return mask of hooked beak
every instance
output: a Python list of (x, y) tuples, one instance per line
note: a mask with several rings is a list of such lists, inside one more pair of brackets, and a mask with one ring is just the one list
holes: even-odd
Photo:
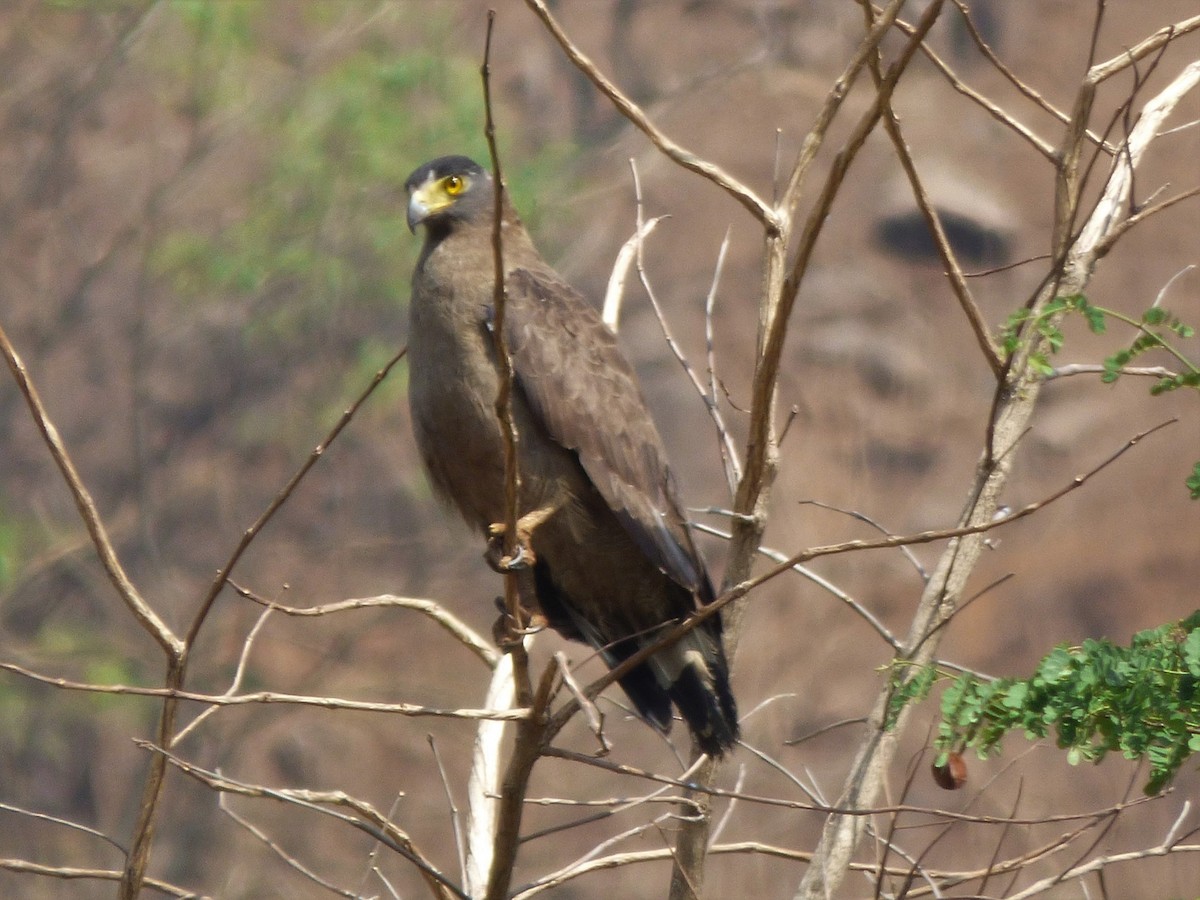
[(411, 233), (415, 233), (416, 227), (427, 219), (431, 211), (424, 195), (424, 187), (417, 189), (410, 195), (407, 210), (407, 223)]

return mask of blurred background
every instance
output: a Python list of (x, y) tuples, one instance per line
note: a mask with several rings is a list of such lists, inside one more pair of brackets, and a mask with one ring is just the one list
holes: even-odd
[[(403, 179), (427, 158), (460, 151), (485, 161), (480, 80), (485, 8), (476, 2), (9, 0), (0, 7), (0, 323), (18, 348), (140, 591), (175, 629), (184, 629), (241, 535), (406, 337), (408, 278), (420, 242), (404, 227)], [(896, 533), (952, 526), (965, 500), (986, 427), (994, 382), (930, 249), (893, 152), (880, 132), (856, 161), (820, 242), (793, 316), (779, 403), (788, 428), (766, 544), (785, 552), (877, 533), (859, 520), (803, 501), (858, 511)], [(1048, 384), (1005, 500), (1013, 508), (1044, 497), (1103, 460), (1136, 433), (1175, 415), (1181, 420), (1062, 501), (994, 535), (975, 589), (1013, 573), (953, 621), (942, 656), (993, 675), (1023, 675), (1057, 643), (1130, 634), (1187, 615), (1200, 605), (1200, 510), (1183, 485), (1200, 453), (1200, 406), (1195, 395), (1150, 398), (1147, 381), (1078, 375)], [(579, 75), (521, 2), (498, 0), (493, 69), (499, 142), (514, 199), (548, 260), (598, 302), (617, 251), (635, 227), (634, 160), (648, 216), (668, 215), (645, 245), (646, 271), (675, 337), (698, 369), (705, 368), (705, 306), (723, 237), (730, 241), (713, 308), (714, 362), (735, 440), (744, 434), (757, 319), (762, 237), (745, 211), (717, 189), (668, 163)], [(552, 5), (572, 38), (676, 140), (770, 197), (862, 31), (860, 7), (836, 0), (569, 0)], [(435, 599), (488, 635), (500, 584), (481, 559), (482, 546), (434, 503), (413, 452), (402, 363), (376, 392), (239, 564), (234, 579), (262, 595), (298, 607), (388, 592)], [(0, 379), (0, 658), (49, 675), (105, 683), (161, 685), (162, 655), (116, 599), (15, 383)], [(220, 710), (178, 747), (185, 757), (249, 783), (346, 791), (388, 811), (445, 870), (457, 871), (452, 822), (435, 755), (461, 805), (472, 729), (456, 722), (259, 705)], [(860, 734), (848, 725), (795, 745), (793, 740), (869, 711), (891, 649), (841, 602), (799, 577), (780, 578), (752, 595), (734, 675), (747, 741), (833, 799)], [(1043, 278), (1050, 246), (1053, 167), (917, 59), (895, 98), (914, 156), (968, 269), (982, 312), (998, 330)], [(0, 802), (69, 819), (127, 842), (148, 757), (130, 739), (153, 734), (154, 700), (68, 692), (0, 672)], [(415, 612), (364, 610), (317, 618), (270, 617), (248, 657), (245, 688), (441, 706), (482, 706), (487, 670)], [(1075, 769), (1052, 746), (1010, 742), (1001, 758), (970, 762), (969, 789), (946, 795), (927, 776), (932, 701), (917, 711), (891, 783), (892, 800), (1028, 818), (1101, 808), (1138, 792), (1145, 773), (1123, 759)], [(150, 873), (220, 898), (329, 897), (221, 810), (213, 792), (173, 775), (166, 790)], [(665, 342), (644, 290), (631, 277), (620, 331), (673, 456), (687, 502), (698, 509), (731, 504), (712, 423)], [(1136, 317), (1157, 299), (1190, 324), (1200, 321), (1199, 255), (1200, 207), (1192, 200), (1135, 227), (1101, 264), (1088, 299)], [(1095, 4), (1081, 0), (975, 3), (974, 17), (1005, 64), (1052, 105), (1068, 112), (1086, 64)], [(362, 896), (390, 895), (371, 867), (369, 837), (288, 806), (235, 798), (227, 804), (325, 879)], [(813, 567), (903, 635), (922, 588), (920, 571), (899, 551), (823, 559)], [(0, 809), (0, 856), (57, 865), (120, 867), (120, 853), (90, 835)], [(951, 9), (930, 42), (961, 77), (1055, 146), (1063, 129), (985, 62)], [(189, 675), (192, 690), (224, 692), (261, 608), (226, 591), (207, 623)], [(979, 868), (1056, 839), (1061, 825), (1008, 830), (956, 825), (924, 859), (939, 868)], [(790, 897), (802, 864), (751, 853), (712, 860), (708, 896)], [(811, 850), (822, 822), (816, 814), (738, 803), (720, 838)], [(1195, 10), (1194, 0), (1109, 4), (1096, 53), (1103, 60)], [(556, 868), (653, 813), (637, 813), (527, 842), (515, 884)], [(1180, 857), (1118, 866), (1103, 876), (1110, 896), (1192, 896), (1200, 862)], [(1171, 796), (1123, 814), (1103, 838), (1105, 853), (1157, 843), (1200, 783), (1189, 764)], [(1200, 128), (1162, 136), (1137, 177), (1137, 199), (1196, 185)], [(675, 751), (622, 710), (614, 691), (603, 704), (616, 761), (678, 773)], [(649, 787), (551, 759), (537, 767), (531, 796), (633, 797)], [(584, 877), (555, 890), (553, 897), (664, 897), (668, 864), (652, 863)], [(742, 750), (723, 776), (750, 794), (805, 799), (787, 775)], [(0, 873), (0, 896), (111, 897), (112, 884)], [(1081, 321), (1068, 321), (1060, 362), (1096, 363), (1132, 340), (1133, 332), (1091, 336)], [(1146, 99), (1200, 52), (1195, 34), (1169, 51), (1143, 88)], [(375, 861), (400, 897), (424, 891), (411, 866), (386, 852)], [(1094, 121), (1107, 124), (1134, 85), (1127, 74), (1101, 91)], [(831, 134), (820, 172), (870, 98), (859, 90)], [(546, 634), (534, 644), (537, 670), (559, 649), (581, 662), (587, 651)], [(531, 807), (528, 833), (581, 816), (579, 810)], [(648, 850), (671, 838), (669, 822), (614, 847)], [(900, 838), (918, 856), (939, 833), (928, 826)], [(562, 741), (590, 753), (595, 741), (574, 722)], [(1026, 881), (1065, 869), (1065, 856), (1030, 868)], [(719, 580), (725, 547), (709, 538), (704, 547)], [(1171, 123), (1200, 118), (1194, 93)], [(930, 567), (940, 548), (915, 547), (914, 559)], [(872, 890), (851, 878), (846, 897)]]

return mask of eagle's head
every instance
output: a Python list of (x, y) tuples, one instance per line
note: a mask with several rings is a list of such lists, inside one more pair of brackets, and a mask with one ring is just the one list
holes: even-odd
[(448, 231), (456, 222), (476, 220), (481, 214), (489, 214), (492, 200), (491, 177), (487, 171), (472, 160), (464, 156), (444, 156), (422, 165), (411, 174), (404, 185), (408, 196), (407, 221), (410, 230), (415, 232), (417, 225), (424, 223), (428, 228)]

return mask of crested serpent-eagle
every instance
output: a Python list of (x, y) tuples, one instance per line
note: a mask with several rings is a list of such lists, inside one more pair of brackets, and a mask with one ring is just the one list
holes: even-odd
[[(521, 600), (563, 636), (593, 645), (611, 668), (663, 634), (664, 629), (713, 599), (712, 585), (682, 511), (662, 441), (649, 414), (634, 373), (596, 311), (543, 260), (506, 196), (501, 224), (506, 298), (504, 329), (514, 375), (512, 410), (518, 436), (519, 532), (533, 563), (518, 573)], [(417, 445), (436, 491), (487, 537), (505, 520), (504, 441), (495, 410), (499, 379), (493, 340), (494, 266), (493, 243), (494, 187), (490, 173), (468, 158), (450, 155), (422, 165), (406, 181), (409, 228), (425, 225), (425, 240), (413, 274), (409, 333), (410, 402)], [(704, 752), (720, 755), (737, 741), (738, 726), (718, 615), (619, 679), (642, 718), (666, 733), (675, 704)]]

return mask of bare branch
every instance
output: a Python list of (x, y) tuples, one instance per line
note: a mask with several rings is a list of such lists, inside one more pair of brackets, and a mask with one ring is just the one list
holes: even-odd
[(360, 893), (339, 887), (318, 875), (290, 854), (260, 828), (230, 808), (225, 801), (225, 794), (220, 794), (218, 800), (218, 808), (234, 822), (258, 840), (285, 864), (316, 884), (338, 895), (349, 898), (358, 898)]
[[(511, 666), (511, 685), (516, 704), (531, 706), (534, 711), (516, 731), (515, 744), (502, 781), (500, 804), (488, 808), (488, 815), (494, 814), (490, 862), (485, 897), (489, 900), (502, 900), (507, 895), (516, 858), (523, 807), (521, 801), (539, 753), (542, 730), (539, 712), (548, 700), (549, 683), (544, 675), (537, 698), (532, 695), (526, 646), (528, 624), (519, 591), (517, 572), (511, 569), (504, 574), (506, 645)], [(504, 551), (509, 558), (514, 558), (518, 547), (517, 521), (519, 516), (520, 476), (517, 451), (518, 438), (512, 404), (514, 374), (505, 336), (506, 273), (503, 256), (502, 232), (505, 186), (496, 142), (491, 93), (490, 64), (495, 11), (489, 8), (481, 74), (485, 116), (485, 132), (494, 178), (494, 199), (492, 227), (493, 284), (492, 335), (499, 384), (494, 409), (502, 435), (504, 451), (505, 521)], [(499, 725), (492, 736), (499, 742)]]
[(491, 643), (441, 604), (433, 600), (388, 594), (365, 598), (355, 598), (309, 607), (286, 606), (267, 599), (230, 580), (230, 584), (241, 596), (290, 616), (299, 617), (327, 615), (350, 610), (384, 608), (397, 608), (414, 610), (428, 616), (491, 668), (495, 666), (502, 656)]
[[(841, 507), (815, 499), (809, 498), (799, 500), (800, 505), (810, 505), (822, 509), (838, 513), (864, 523), (880, 534), (889, 535), (893, 533), (873, 518), (858, 510)], [(912, 566), (923, 582), (928, 582), (929, 576), (924, 566), (911, 550), (907, 548), (901, 548), (901, 553)]]
[[(943, 0), (935, 0), (927, 9), (922, 21), (922, 31), (912, 37), (899, 60), (890, 67), (871, 106), (861, 117), (836, 158), (798, 238), (798, 244), (789, 273), (767, 291), (772, 303), (763, 322), (759, 359), (754, 373), (752, 407), (755, 412), (751, 419), (744, 472), (735, 501), (735, 510), (747, 514), (758, 505), (757, 497), (768, 474), (774, 447), (772, 410), (789, 319), (811, 256), (847, 171), (882, 114), (882, 108), (920, 41), (936, 20)], [(888, 7), (858, 49), (864, 63), (878, 44), (901, 4), (895, 1)], [(782, 202), (792, 203), (803, 179), (803, 170), (808, 164), (802, 148), (802, 157), (794, 170)]]
[[(890, 0), (878, 14), (874, 23), (861, 40), (854, 53), (832, 86), (812, 126), (808, 131), (788, 178), (778, 205), (790, 229), (793, 214), (814, 161), (827, 136), (828, 130), (839, 112), (845, 99), (861, 72), (886, 36), (904, 5), (904, 0)], [(767, 302), (776, 302), (783, 297), (776, 291), (767, 294)]]
[[(993, 67), (1023, 95), (1064, 125), (1069, 121), (1068, 115), (1048, 101), (1036, 90), (1026, 83), (1000, 59), (978, 30), (968, 5), (964, 0), (952, 0), (966, 24), (968, 33), (978, 49)], [(1110, 153), (1115, 152), (1115, 148), (1105, 143), (1103, 139), (1089, 131), (1087, 135), (1090, 140), (1104, 147)], [(935, 59), (931, 48), (925, 47), (924, 52), (941, 68), (940, 61)], [(1005, 122), (1020, 133), (1020, 126), (1012, 120)], [(1054, 149), (1047, 144), (1044, 148), (1052, 154)], [(1008, 117), (1005, 112), (996, 107), (1001, 116)]]
[[(375, 841), (367, 858), (367, 864), (361, 881), (360, 894), (365, 887), (372, 875), (380, 879), (390, 890), (390, 885), (380, 870), (376, 861), (380, 850), (384, 845), (379, 841)], [(388, 812), (387, 821), (393, 820), (402, 800), (406, 797), (404, 791), (398, 791)], [(393, 890), (393, 896), (397, 896)]]
[[(642, 242), (635, 242), (636, 270), (669, 349), (681, 367), (704, 404), (717, 432), (719, 449), (726, 466), (731, 492), (736, 489), (735, 473), (741, 473), (735, 447), (715, 396), (715, 386), (711, 389), (706, 388), (692, 365), (676, 340), (644, 266)], [(642, 201), (640, 181), (635, 162), (630, 161), (635, 188), (637, 214), (641, 233)], [(717, 268), (708, 301), (710, 305), (717, 286), (716, 278), (719, 274), (728, 240), (728, 234), (719, 254)], [(709, 380), (712, 385), (711, 350), (711, 335), (709, 335)]]
[[(1084, 374), (1102, 374), (1108, 371), (1103, 365), (1095, 364), (1067, 364), (1054, 367), (1052, 372), (1047, 376), (1047, 380)], [(1123, 367), (1116, 370), (1122, 375), (1160, 378), (1173, 377), (1178, 373), (1161, 366), (1152, 367)]]
[(1017, 817), (1013, 816), (981, 814), (901, 803), (870, 807), (844, 807), (833, 804), (808, 802), (698, 785), (696, 781), (685, 776), (676, 778), (633, 766), (557, 747), (551, 746), (545, 749), (545, 756), (571, 761), (610, 772), (678, 787), (685, 787), (719, 798), (735, 799), (764, 806), (861, 818), (881, 815), (908, 814), (937, 820), (943, 818), (966, 823), (992, 826), (1033, 825), (1088, 821), (1116, 815), (1126, 810), (1162, 800), (1167, 794), (1139, 797), (1118, 802), (1104, 808), (1087, 812)]
[[(47, 865), (19, 859), (0, 859), (0, 869), (26, 874), (35, 874), (65, 880), (96, 880), (120, 882), (124, 872), (117, 870)], [(157, 878), (145, 877), (142, 885), (165, 895), (190, 900), (211, 900), (206, 895), (202, 895)]]
[(1180, 192), (1164, 200), (1142, 207), (1126, 217), (1123, 221), (1113, 225), (1109, 233), (1098, 241), (1096, 247), (1096, 254), (1098, 258), (1107, 254), (1113, 245), (1131, 228), (1152, 216), (1185, 201), (1200, 195), (1200, 185)]
[(717, 290), (730, 242), (730, 231), (728, 227), (719, 249), (711, 283), (705, 302), (705, 329), (708, 387), (705, 393), (706, 405), (718, 431), (719, 447), (724, 465), (727, 484), (732, 498), (742, 474), (742, 467), (731, 436), (719, 411), (714, 346), (713, 315)]
[(1194, 31), (1200, 30), (1200, 14), (1164, 27), (1129, 49), (1104, 62), (1092, 65), (1087, 76), (1088, 83), (1096, 85), (1127, 69), (1148, 56), (1158, 51), (1171, 42)]
[(622, 305), (625, 282), (630, 268), (644, 241), (667, 216), (659, 216), (642, 222), (639, 215), (639, 221), (633, 235), (623, 244), (616, 257), (608, 283), (602, 308), (602, 320), (614, 332), (618, 332), (620, 311)]
[[(943, 264), (947, 280), (968, 321), (978, 345), (995, 377), (1002, 378), (1004, 370), (1004, 364), (999, 351), (992, 339), (988, 324), (971, 294), (960, 265), (944, 229), (940, 215), (931, 200), (918, 173), (910, 148), (902, 133), (899, 119), (889, 97), (882, 104), (883, 124), (907, 178), (914, 198)], [(869, 65), (877, 90), (882, 89), (883, 77), (878, 51), (871, 56)], [(870, 6), (864, 3), (864, 10), (870, 26)]]
[(116, 553), (92, 497), (83, 483), (57, 430), (48, 413), (30, 376), (5, 331), (0, 326), (0, 349), (25, 400), (34, 421), (72, 496), (108, 578), (127, 607), (141, 626), (157, 641), (169, 659), (180, 659), (184, 652), (184, 644), (141, 595), (127, 574)]
[(229, 695), (215, 695), (170, 688), (149, 688), (115, 684), (105, 685), (73, 681), (68, 679), (42, 675), (12, 663), (0, 663), (0, 669), (46, 684), (63, 689), (105, 694), (168, 698), (191, 701), (216, 706), (238, 706), (258, 704), (282, 704), (314, 707), (331, 710), (349, 710), (384, 713), (418, 717), (426, 716), (472, 720), (520, 721), (530, 717), (530, 709), (457, 709), (432, 707), (403, 703), (381, 703), (351, 700), (325, 696), (315, 696), (266, 691)]
[(735, 179), (719, 167), (699, 157), (673, 141), (658, 129), (642, 110), (602, 73), (596, 66), (571, 40), (550, 12), (543, 0), (526, 0), (526, 4), (542, 22), (572, 62), (620, 112), (644, 134), (665, 155), (682, 167), (700, 175), (732, 196), (770, 231), (779, 231), (780, 223), (776, 211), (748, 187)]
[[(216, 791), (254, 798), (270, 799), (304, 808), (342, 821), (374, 838), (407, 859), (420, 871), (435, 900), (447, 900), (452, 897), (471, 900), (427, 859), (407, 834), (368, 803), (340, 791), (317, 791), (298, 789), (276, 789), (239, 781), (195, 765), (148, 742), (136, 741), (137, 745), (163, 757), (178, 770)], [(338, 808), (351, 810), (351, 814), (339, 812)]]
[(0, 802), (0, 810), (9, 812), (34, 819), (49, 822), (96, 837), (105, 842), (123, 854), (127, 853), (126, 848), (116, 840), (100, 831), (70, 820), (45, 813), (29, 810), (8, 803)]
[[(1051, 163), (1057, 163), (1057, 154), (1054, 146), (1016, 119), (1014, 115), (967, 84), (957, 74), (950, 65), (927, 44), (922, 42), (921, 52), (940, 72), (953, 89), (978, 106), (994, 119), (1024, 140)], [(896, 27), (909, 36), (915, 32), (914, 26), (897, 20)], [(1026, 93), (1041, 106), (1045, 103), (1032, 89), (1024, 88), (1021, 93)], [(1050, 108), (1051, 113), (1065, 123), (1069, 120), (1066, 115)], [(1089, 136), (1103, 145), (1103, 139), (1088, 132)]]
[(258, 518), (243, 534), (235, 549), (220, 570), (203, 598), (187, 632), (184, 643), (188, 649), (192, 646), (217, 597), (224, 587), (237, 564), (256, 537), (292, 495), (299, 484), (349, 423), (360, 408), (407, 352), (406, 346), (392, 357), (387, 364), (377, 372), (368, 386), (344, 412), (324, 440), (316, 446), (305, 461)]
[[(1077, 94), (1070, 125), (1063, 140), (1056, 180), (1054, 238), (1054, 264), (1028, 306), (1034, 315), (1060, 293), (1083, 293), (1097, 260), (1096, 247), (1127, 205), (1130, 178), (1114, 173), (1078, 237), (1071, 237), (1081, 188), (1078, 167), (1096, 88), (1091, 72)], [(988, 439), (960, 520), (965, 528), (981, 527), (993, 520), (1012, 465), (1012, 454), (1026, 430), (1040, 394), (1041, 376), (1030, 364), (1030, 357), (1043, 348), (1042, 339), (1035, 336), (1023, 342), (1009, 360), (1004, 382), (996, 392), (988, 422)], [(906, 642), (915, 663), (922, 665), (936, 655), (940, 625), (954, 610), (983, 547), (982, 530), (952, 541), (942, 556), (922, 596)], [(891, 731), (883, 728), (891, 693), (891, 686), (876, 698), (868, 728), (845, 781), (837, 805), (852, 808), (871, 804), (882, 788), (883, 774), (893, 756), (907, 717), (904, 713)], [(808, 868), (795, 895), (796, 900), (819, 900), (835, 892), (865, 826), (858, 817), (839, 814), (827, 818), (813, 865)], [(1191, 77), (1190, 68), (1145, 108), (1116, 164), (1132, 170), (1147, 144)]]
[(553, 654), (553, 659), (563, 683), (569, 692), (578, 702), (590, 729), (595, 736), (600, 747), (599, 752), (602, 756), (611, 750), (611, 746), (603, 732), (603, 714), (592, 700), (586, 696), (573, 674), (567, 656), (560, 651)]
[[(513, 900), (526, 900), (573, 879), (596, 872), (633, 864), (673, 859), (673, 851), (668, 847), (652, 850), (634, 851), (612, 855), (588, 861), (568, 870), (561, 871), (536, 882), (529, 887), (514, 895)], [(804, 852), (753, 841), (744, 841), (736, 843), (712, 845), (706, 852), (716, 855), (737, 854), (760, 854), (804, 863), (811, 859), (811, 853)], [(874, 868), (872, 864), (855, 863), (850, 867), (857, 871), (873, 872)]]
[[(442, 759), (433, 735), (429, 733), (427, 740), (437, 768), (442, 785), (450, 817), (450, 826), (454, 839), (456, 852), (465, 887), (466, 859), (463, 837), (463, 829), (459, 816), (459, 812)], [(399, 802), (402, 793), (397, 798), (392, 813)], [(391, 812), (388, 819), (392, 818)]]
[(1200, 844), (1179, 844), (1169, 845), (1164, 843), (1155, 847), (1101, 856), (1075, 866), (1062, 873), (1042, 879), (1020, 891), (1008, 895), (1009, 900), (1022, 900), (1044, 893), (1063, 881), (1079, 878), (1090, 873), (1102, 871), (1108, 867), (1120, 863), (1143, 859), (1167, 856), (1178, 853), (1191, 853), (1200, 852)]
[[(895, 650), (899, 650), (901, 643), (874, 613), (867, 609), (851, 595), (824, 577), (804, 566), (797, 564), (790, 567), (792, 570), (820, 587), (845, 604), (856, 614), (863, 618), (881, 638)], [(759, 554), (781, 564), (786, 563), (790, 557), (780, 551), (761, 545), (758, 550)], [(699, 523), (692, 523), (691, 528), (728, 540), (732, 537), (730, 533)]]
[[(728, 589), (711, 603), (669, 629), (656, 642), (643, 647), (586, 687), (587, 696), (593, 696), (660, 650), (673, 644), (704, 621), (719, 613), (722, 608), (746, 595), (762, 584), (814, 558), (873, 549), (886, 549), (906, 545), (929, 543), (983, 534), (1032, 514), (1084, 485), (1148, 436), (1179, 421), (1173, 417), (1132, 437), (1115, 452), (1088, 471), (1073, 478), (1069, 483), (1046, 497), (1003, 515), (993, 515), (985, 520), (953, 528), (927, 531), (908, 535), (896, 535), (874, 540), (859, 539), (810, 548), (792, 556), (773, 567)], [(568, 702), (553, 715), (556, 723), (572, 714), (576, 709)], [(934, 625), (921, 630), (917, 646), (928, 640), (928, 628), (938, 628)], [(913, 652), (911, 643), (905, 653)], [(943, 615), (949, 615), (952, 610), (946, 609)]]
[[(467, 815), (465, 833), (464, 887), (472, 897), (482, 896), (486, 889), (494, 855), (493, 848), (496, 836), (502, 778), (501, 752), (506, 730), (500, 722), (481, 721), (475, 736), (467, 788)], [(504, 654), (494, 666), (485, 701), (486, 706), (497, 708), (511, 708), (517, 701), (512, 654)]]
[[(234, 696), (240, 690), (244, 677), (247, 662), (257, 636), (265, 624), (273, 608), (269, 606), (264, 608), (243, 643), (242, 650), (229, 688), (223, 696)], [(170, 744), (172, 748), (176, 747), (206, 719), (215, 714), (219, 707), (214, 706), (202, 711), (186, 726), (178, 731), (173, 737)]]
[[(1133, 182), (1133, 174), (1144, 153), (1166, 119), (1186, 94), (1200, 84), (1200, 61), (1195, 61), (1184, 68), (1168, 86), (1143, 107), (1137, 122), (1123, 145), (1123, 152), (1118, 155), (1103, 196), (1094, 209), (1078, 239), (1080, 245), (1092, 259), (1118, 223), (1128, 215), (1129, 203)], [(1200, 29), (1200, 17), (1196, 17), (1196, 27)]]
[[(530, 897), (542, 889), (559, 884), (573, 877), (573, 873), (587, 871), (595, 871), (587, 865), (597, 856), (621, 841), (644, 833), (659, 826), (664, 822), (676, 817), (671, 814), (666, 813), (605, 839), (592, 847), (582, 856), (555, 872), (545, 876), (537, 882), (539, 889), (520, 892), (515, 897)], [(612, 861), (624, 858), (625, 854), (603, 858), (611, 863), (601, 868), (612, 868)], [(617, 866), (625, 862), (616, 862)]]

